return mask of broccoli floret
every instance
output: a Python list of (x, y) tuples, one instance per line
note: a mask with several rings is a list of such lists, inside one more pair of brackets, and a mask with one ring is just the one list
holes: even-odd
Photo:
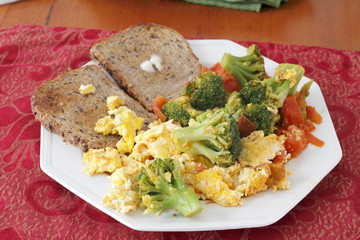
[(265, 77), (264, 59), (260, 52), (259, 48), (256, 44), (252, 44), (247, 50), (247, 55), (240, 57), (234, 56), (229, 53), (224, 54), (221, 61), (221, 65), (227, 72), (235, 77), (239, 84), (243, 88), (246, 84), (246, 83), (252, 80), (263, 80)]
[(226, 108), (222, 108), (215, 111), (208, 111), (206, 117), (201, 117), (205, 115), (200, 115), (201, 121), (194, 125), (184, 128), (177, 129), (173, 131), (173, 136), (175, 139), (176, 145), (179, 150), (185, 152), (191, 156), (196, 157), (194, 156), (202, 155), (209, 159), (212, 163), (226, 167), (235, 163), (241, 150), (240, 137), (236, 121), (235, 121)]
[(217, 107), (224, 107), (226, 100), (226, 92), (223, 85), (223, 81), (222, 77), (218, 75), (211, 71), (202, 74), (197, 77), (195, 81), (188, 83), (183, 89), (182, 94), (190, 98), (190, 104), (194, 109), (198, 110), (203, 111)]
[(162, 112), (166, 117), (167, 115), (167, 120), (172, 119), (173, 119), (181, 124), (181, 126), (188, 126), (188, 123), (191, 117), (190, 113), (189, 112), (191, 107), (189, 103), (189, 98), (185, 97), (180, 97), (178, 98), (172, 99), (170, 100), (162, 106)]
[(295, 95), (298, 85), (305, 72), (304, 68), (299, 65), (284, 63), (286, 64), (280, 64), (275, 70), (274, 76), (265, 80), (267, 84), (271, 89), (271, 94), (268, 100), (277, 108), (281, 108), (285, 100), (288, 95)]
[(182, 96), (177, 98), (169, 100), (169, 101), (165, 103), (162, 107), (162, 113), (167, 117), (166, 121), (172, 119), (178, 122), (184, 127), (188, 126), (188, 123), (191, 118), (194, 118), (203, 113), (203, 111), (199, 111), (191, 107), (189, 98), (185, 96)]
[(244, 105), (251, 103), (254, 104), (260, 104), (264, 102), (269, 106), (275, 109), (281, 108), (285, 99), (289, 95), (294, 95), (298, 84), (304, 74), (304, 70), (302, 66), (291, 64), (280, 64), (275, 71), (275, 75), (268, 79), (262, 80), (264, 81), (253, 80), (249, 82), (244, 86), (239, 93), (239, 97), (240, 97)]
[(251, 103), (246, 106), (246, 108), (243, 113), (244, 116), (257, 126), (257, 130), (261, 130), (263, 131), (265, 135), (269, 135), (270, 133), (274, 132), (275, 128), (275, 124), (279, 119), (279, 115), (277, 114), (277, 110), (270, 107), (265, 103), (257, 104), (253, 104)]
[(267, 98), (269, 98), (271, 94), (271, 88), (267, 85), (265, 81), (263, 81), (253, 80), (249, 82), (240, 90), (239, 95), (240, 99), (241, 98), (243, 104), (250, 104), (248, 103), (256, 104), (260, 104), (267, 101)]
[(158, 158), (152, 161), (152, 162), (147, 168), (143, 167), (138, 178), (138, 192), (144, 204), (149, 212), (158, 213), (166, 209), (175, 209), (187, 218), (202, 211), (203, 207), (196, 194), (192, 188), (185, 185), (181, 174), (181, 170), (178, 161), (169, 158), (163, 159)]
[(182, 91), (182, 95), (187, 96), (191, 96), (195, 91), (197, 87), (196, 86), (196, 81), (190, 81), (192, 82), (188, 82), (184, 87)]

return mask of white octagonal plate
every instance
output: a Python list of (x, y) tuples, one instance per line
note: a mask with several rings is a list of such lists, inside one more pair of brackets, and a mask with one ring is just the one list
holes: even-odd
[[(103, 196), (110, 190), (110, 178), (106, 175), (86, 176), (82, 171), (83, 167), (82, 154), (81, 150), (63, 141), (61, 137), (48, 131), (41, 126), (41, 143), (40, 166), (45, 173), (78, 196), (120, 222), (133, 229), (145, 231), (199, 231), (212, 230), (235, 229), (265, 226), (276, 222), (294, 207), (334, 168), (341, 159), (342, 153), (340, 145), (324, 99), (318, 84), (314, 83), (310, 90), (310, 95), (307, 99), (308, 104), (315, 107), (324, 120), (313, 133), (326, 143), (320, 148), (311, 145), (297, 158), (291, 160), (288, 164), (288, 170), (293, 174), (288, 178), (291, 183), (291, 188), (273, 193), (269, 190), (244, 199), (243, 206), (226, 208), (216, 204), (207, 204), (203, 201), (204, 209), (201, 213), (190, 218), (186, 218), (172, 211), (167, 211), (159, 216), (153, 215), (144, 215), (141, 210), (124, 215), (101, 204)], [(246, 54), (246, 48), (228, 40), (188, 40), (195, 54), (203, 65), (210, 67), (221, 60), (223, 54), (228, 52), (234, 55), (241, 56)], [(277, 63), (265, 58), (265, 67), (269, 75), (273, 75)], [(299, 88), (310, 79), (304, 77), (300, 83)]]

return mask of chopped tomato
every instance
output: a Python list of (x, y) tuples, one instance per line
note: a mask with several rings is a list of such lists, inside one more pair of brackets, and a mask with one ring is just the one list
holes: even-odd
[(153, 111), (158, 118), (163, 122), (165, 122), (167, 118), (162, 112), (162, 107), (168, 100), (168, 99), (162, 96), (157, 96), (153, 101)]
[(224, 87), (227, 92), (240, 91), (241, 89), (241, 88), (234, 76), (233, 76), (227, 72), (226, 71), (221, 65), (218, 61), (214, 66), (209, 69), (210, 70), (214, 72), (218, 75), (222, 77), (224, 81)]
[(306, 137), (305, 132), (303, 129), (299, 128), (294, 125), (292, 125), (287, 128), (285, 132), (286, 139), (284, 144), (286, 149), (289, 154), (290, 152), (292, 157), (296, 157), (306, 148), (308, 143), (308, 139)]
[(228, 92), (240, 91), (241, 89), (241, 88), (237, 81), (233, 79), (224, 79), (224, 89)]
[(314, 107), (310, 106), (306, 106), (306, 115), (307, 119), (308, 119), (313, 122), (317, 124), (320, 124), (322, 122), (322, 118), (320, 114), (316, 111)]
[(283, 118), (283, 126), (286, 127), (292, 125), (300, 126), (305, 123), (304, 122), (304, 117), (298, 104), (297, 103), (297, 99), (295, 95), (293, 96), (288, 96), (285, 100), (283, 104), (283, 106), (281, 110)]
[(245, 137), (251, 134), (251, 132), (255, 131), (257, 128), (258, 127), (247, 118), (244, 116), (242, 114), (238, 121), (238, 127), (240, 135), (240, 137)]
[[(285, 147), (287, 152), (291, 153), (292, 157), (296, 157), (307, 147), (308, 143), (310, 143), (316, 146), (320, 147), (324, 145), (323, 141), (315, 137), (311, 132), (317, 129), (313, 123), (321, 123), (322, 119), (320, 115), (316, 111), (314, 107), (308, 106), (306, 105), (305, 98), (306, 94), (301, 93), (294, 96), (288, 96), (285, 100), (281, 111), (283, 119), (282, 125), (278, 127), (277, 133), (278, 135), (285, 134), (286, 138), (285, 143)], [(306, 109), (306, 120), (301, 110), (301, 109)]]
[(276, 156), (275, 157), (273, 160), (274, 163), (283, 163), (285, 159), (285, 150), (282, 150), (280, 154)]

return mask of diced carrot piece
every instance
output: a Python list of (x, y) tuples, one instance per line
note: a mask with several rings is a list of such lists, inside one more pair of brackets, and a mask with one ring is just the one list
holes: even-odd
[(325, 144), (323, 141), (316, 137), (311, 133), (307, 131), (305, 131), (306, 138), (308, 139), (308, 142), (316, 146), (321, 147)]
[(153, 101), (153, 111), (158, 118), (163, 122), (165, 122), (167, 118), (162, 112), (162, 107), (168, 100), (168, 99), (162, 96), (157, 96)]
[(314, 131), (316, 129), (315, 125), (311, 122), (312, 121), (306, 120), (304, 125), (304, 129), (305, 128), (310, 132)]
[(205, 73), (206, 72), (210, 70), (205, 66), (202, 66), (201, 70), (201, 74)]

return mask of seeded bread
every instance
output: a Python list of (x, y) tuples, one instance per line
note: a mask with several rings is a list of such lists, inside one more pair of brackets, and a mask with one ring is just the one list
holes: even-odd
[[(142, 105), (130, 97), (105, 75), (105, 74), (97, 65), (89, 65), (84, 67), (68, 72), (51, 81), (46, 82), (39, 87), (33, 94), (31, 98), (31, 104), (33, 113), (45, 128), (61, 136), (69, 143), (86, 151), (91, 148), (97, 149), (107, 147), (115, 147), (117, 142), (121, 137), (118, 135), (111, 135), (105, 136), (100, 133), (95, 133), (94, 128), (97, 120), (107, 115), (107, 111), (106, 100), (108, 96), (114, 95), (118, 96), (124, 100), (127, 107), (135, 111), (139, 117), (144, 118), (144, 126), (148, 125), (154, 118), (153, 114), (148, 112)], [(87, 85), (92, 84), (96, 89), (95, 93), (84, 95), (79, 92), (80, 85)]]
[[(201, 66), (197, 58), (193, 53), (187, 41), (179, 33), (172, 29), (160, 25), (152, 24), (137, 24), (121, 32), (114, 34), (110, 38), (100, 41), (91, 48), (90, 52), (93, 59), (98, 61), (112, 76), (125, 91), (135, 99), (139, 101), (147, 110), (152, 111), (152, 103), (154, 98), (159, 95), (169, 98), (178, 97), (186, 82), (194, 79), (201, 73)], [(154, 68), (156, 72), (148, 72), (141, 69), (140, 65), (151, 58), (154, 54), (160, 56), (162, 60), (161, 65), (163, 69)]]

